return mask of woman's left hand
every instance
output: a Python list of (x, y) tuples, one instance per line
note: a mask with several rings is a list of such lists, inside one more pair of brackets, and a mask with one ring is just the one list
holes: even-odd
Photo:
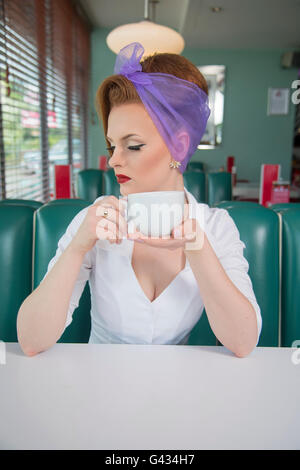
[(204, 233), (196, 219), (185, 218), (182, 223), (173, 229), (170, 235), (159, 237), (148, 237), (138, 231), (136, 231), (127, 235), (128, 239), (146, 244), (153, 247), (162, 248), (173, 250), (183, 247), (187, 250), (201, 250), (203, 243)]

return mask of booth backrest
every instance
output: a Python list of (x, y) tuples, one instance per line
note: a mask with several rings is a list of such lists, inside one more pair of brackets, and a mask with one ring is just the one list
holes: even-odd
[(35, 209), (37, 209), (43, 205), (43, 202), (38, 201), (34, 200), (20, 199), (2, 199), (4, 200), (0, 200), (0, 204), (13, 204), (24, 205), (28, 205), (34, 208)]
[(227, 210), (228, 209), (236, 207), (246, 208), (250, 207), (258, 209), (263, 208), (264, 208), (264, 206), (258, 203), (249, 201), (244, 201), (234, 200), (232, 201), (222, 201), (214, 204), (214, 207), (223, 208)]
[(277, 204), (273, 204), (269, 206), (269, 208), (276, 211), (277, 212), (284, 210), (291, 209), (300, 209), (300, 203), (279, 203)]
[(86, 169), (78, 172), (77, 177), (77, 197), (87, 201), (91, 203), (103, 194), (103, 170), (97, 169)]
[(117, 198), (119, 198), (120, 194), (120, 186), (118, 182), (117, 181), (114, 170), (111, 168), (105, 172), (104, 173), (104, 182), (103, 195), (113, 195)]
[(70, 205), (68, 204), (74, 205), (74, 203), (78, 205), (79, 208), (81, 204), (82, 206), (82, 208), (87, 206), (85, 205), (90, 202), (88, 201), (83, 199), (77, 198), (58, 198), (60, 199), (55, 199), (48, 202), (47, 201), (47, 205), (52, 204), (50, 205), (57, 204), (63, 204)]
[(31, 292), (32, 268), (32, 250), (33, 218), (35, 209), (28, 205), (6, 203), (1, 203), (0, 206), (0, 310), (0, 340), (8, 342), (17, 342), (17, 335), (16, 322), (18, 311), (23, 301)]
[(190, 333), (188, 341), (188, 345), (195, 346), (195, 345), (210, 346), (215, 346), (219, 344), (218, 341), (211, 328), (208, 320), (205, 308), (204, 308), (203, 312), (199, 320)]
[[(35, 213), (34, 222), (34, 245), (33, 268), (33, 290), (37, 287), (45, 275), (50, 261), (55, 254), (59, 240), (66, 230), (68, 225), (78, 212), (89, 206), (89, 202), (78, 201), (74, 200), (74, 203), (46, 204)], [(87, 282), (78, 306), (74, 312), (73, 321), (66, 329), (59, 341), (60, 342), (66, 342), (83, 343), (88, 341), (90, 332), (90, 306), (91, 308), (89, 286)]]
[(292, 347), (293, 341), (299, 341), (298, 346), (300, 345), (300, 297), (299, 293), (300, 281), (300, 211), (298, 207), (297, 209), (282, 210), (279, 214), (282, 224), (282, 283), (281, 281), (282, 293), (281, 299), (282, 301), (282, 327), (281, 335), (283, 347)]
[(223, 201), (230, 201), (232, 198), (232, 177), (231, 173), (227, 172), (220, 171), (215, 173), (207, 173), (207, 202), (210, 207), (217, 203)]
[(183, 175), (184, 185), (189, 192), (191, 192), (198, 202), (201, 202), (206, 203), (206, 178), (205, 173), (204, 173), (200, 171), (187, 171), (183, 173)]
[(262, 206), (258, 209), (255, 207), (247, 206), (247, 210), (240, 206), (228, 208), (228, 212), (235, 222), (239, 231), (241, 240), (245, 243), (246, 247), (244, 251), (244, 255), (249, 264), (249, 275), (252, 281), (254, 292), (261, 310), (262, 320), (262, 330), (258, 346), (279, 346), (280, 304), (280, 225), (278, 215), (274, 212)]
[[(241, 240), (246, 244), (244, 255), (249, 264), (249, 274), (262, 316), (262, 330), (258, 346), (281, 346), (290, 347), (293, 341), (300, 340), (300, 302), (298, 292), (300, 281), (300, 210), (283, 208), (280, 212), (250, 203), (228, 207), (228, 212), (235, 222), (239, 231)], [(0, 210), (0, 297), (0, 341), (17, 341), (16, 320), (18, 311), (23, 301), (39, 284), (46, 273), (49, 262), (56, 252), (58, 241), (65, 232), (68, 225), (78, 212), (90, 204), (86, 201), (72, 201), (43, 204), (38, 210), (26, 204), (0, 203)], [(88, 342), (90, 330), (90, 300), (89, 287), (87, 282), (78, 307), (75, 311), (71, 325), (67, 328), (59, 341), (64, 342)], [(190, 335), (189, 344), (202, 345), (214, 345), (218, 343), (210, 327), (205, 311)]]
[(204, 171), (204, 164), (203, 162), (195, 161), (190, 161), (186, 169), (188, 171), (192, 170), (193, 171)]
[[(256, 206), (246, 205), (245, 209), (240, 206), (228, 208), (228, 212), (235, 222), (240, 234), (240, 239), (245, 243), (246, 247), (243, 253), (249, 264), (249, 269), (248, 273), (252, 282), (253, 288), (258, 304), (261, 308), (262, 322), (262, 329), (258, 346), (279, 346), (280, 290), (279, 284), (280, 280), (279, 249), (279, 243), (280, 239), (279, 232), (279, 219), (276, 213), (262, 206), (258, 210)], [(192, 331), (189, 340), (189, 344), (197, 344), (212, 345), (216, 344), (216, 340), (209, 325), (205, 309), (204, 313)]]

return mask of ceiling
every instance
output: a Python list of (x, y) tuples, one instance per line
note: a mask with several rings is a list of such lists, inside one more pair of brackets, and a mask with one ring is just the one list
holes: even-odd
[[(186, 47), (205, 48), (237, 49), (280, 48), (287, 49), (300, 48), (300, 0), (159, 0), (155, 7), (155, 17), (150, 2), (149, 5), (149, 19), (155, 22), (172, 28), (181, 33), (184, 38)], [(105, 28), (112, 29), (123, 24), (138, 22), (144, 20), (144, 0), (78, 0), (94, 28)], [(213, 13), (210, 7), (222, 7), (222, 11), (218, 13)]]

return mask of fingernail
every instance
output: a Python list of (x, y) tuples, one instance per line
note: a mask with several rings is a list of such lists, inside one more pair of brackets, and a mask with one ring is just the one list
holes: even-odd
[(174, 233), (174, 237), (176, 238), (180, 238), (181, 234), (180, 229), (175, 229)]

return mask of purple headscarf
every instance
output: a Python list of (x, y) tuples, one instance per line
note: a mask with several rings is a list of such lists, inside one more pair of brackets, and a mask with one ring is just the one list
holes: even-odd
[[(144, 48), (140, 43), (134, 42), (121, 49), (117, 56), (114, 69), (114, 74), (122, 74), (133, 83), (139, 96), (158, 131), (164, 140), (174, 160), (181, 163), (178, 169), (183, 173), (190, 159), (195, 152), (204, 134), (210, 113), (207, 94), (195, 84), (191, 82), (166, 73), (143, 73), (140, 61), (144, 53)], [(178, 137), (183, 131), (189, 135), (189, 144), (187, 150)]]

